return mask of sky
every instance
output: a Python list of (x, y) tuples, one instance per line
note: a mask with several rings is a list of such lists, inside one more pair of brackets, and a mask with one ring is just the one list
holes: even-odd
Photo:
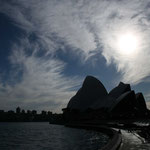
[(108, 92), (113, 88), (118, 85), (120, 81), (131, 84), (132, 89), (136, 92), (142, 92), (144, 96), (148, 106), (150, 106), (150, 19), (150, 0), (71, 0), (23, 0), (0, 0), (0, 109), (9, 110), (14, 109), (18, 106), (25, 109), (48, 110), (55, 112), (61, 112), (61, 109), (65, 107), (70, 99), (81, 86), (84, 79), (87, 75), (92, 75), (99, 79), (104, 85)]

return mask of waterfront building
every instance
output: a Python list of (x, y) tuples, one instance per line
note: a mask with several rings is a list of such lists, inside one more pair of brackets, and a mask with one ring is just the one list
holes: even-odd
[(113, 89), (108, 93), (104, 86), (99, 80), (94, 77), (90, 76), (87, 76), (84, 81), (82, 86), (77, 92), (70, 100), (67, 106), (67, 108), (62, 109), (65, 118), (73, 120), (79, 120), (83, 119), (85, 120), (92, 119), (96, 119), (101, 118), (99, 119), (118, 118), (130, 118), (141, 117), (146, 115), (148, 111), (143, 95), (140, 93), (135, 94), (135, 92), (131, 89), (130, 84), (125, 84), (121, 81), (118, 86)]

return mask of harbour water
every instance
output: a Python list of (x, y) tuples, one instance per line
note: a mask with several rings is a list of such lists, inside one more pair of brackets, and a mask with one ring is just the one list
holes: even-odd
[(0, 150), (97, 150), (104, 146), (108, 141), (108, 136), (98, 132), (81, 129), (70, 128), (58, 125), (51, 125), (47, 123), (38, 122), (36, 123), (31, 123), (27, 122), (29, 123), (0, 123)]

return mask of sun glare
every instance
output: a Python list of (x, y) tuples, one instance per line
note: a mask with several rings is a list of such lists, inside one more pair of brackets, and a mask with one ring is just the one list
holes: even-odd
[(123, 54), (129, 55), (135, 52), (137, 48), (137, 44), (138, 44), (136, 36), (130, 33), (125, 33), (127, 34), (122, 35), (119, 37), (118, 38), (118, 42), (117, 43), (119, 52)]

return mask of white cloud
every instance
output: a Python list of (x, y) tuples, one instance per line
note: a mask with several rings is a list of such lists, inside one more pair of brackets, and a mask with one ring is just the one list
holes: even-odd
[[(63, 95), (68, 94), (65, 91), (76, 83), (72, 82), (62, 75), (62, 72), (65, 64), (59, 60), (52, 59), (46, 60), (46, 56), (55, 54), (59, 47), (63, 45), (68, 45), (71, 47), (70, 51), (74, 50), (83, 52), (85, 59), (90, 57), (91, 53), (99, 49), (109, 65), (113, 63), (121, 74), (121, 79), (125, 82), (136, 84), (143, 81), (145, 77), (149, 76), (150, 72), (149, 68), (150, 64), (150, 41), (149, 37), (150, 33), (150, 12), (148, 6), (149, 0), (142, 1), (138, 0), (129, 1), (131, 0), (113, 1), (102, 0), (86, 1), (83, 0), (79, 1), (70, 1), (66, 0), (58, 1), (45, 0), (44, 2), (41, 0), (31, 0), (27, 2), (27, 0), (17, 0), (12, 2), (0, 1), (0, 11), (10, 17), (13, 23), (26, 31), (29, 36), (34, 33), (38, 37), (34, 44), (28, 44), (27, 49), (24, 41), (20, 44), (23, 50), (14, 50), (12, 58), (12, 63), (16, 63), (24, 67), (22, 81), (14, 86), (16, 88), (6, 87), (9, 92), (15, 94), (24, 93), (24, 98), (28, 99), (30, 96), (33, 100), (41, 96), (38, 91), (42, 91), (47, 95), (49, 91), (53, 91), (49, 94), (57, 99), (61, 97), (60, 95), (55, 93), (55, 89), (60, 89), (59, 93)], [(117, 52), (116, 49), (116, 38), (120, 35), (128, 31), (132, 32), (141, 40), (138, 44), (138, 50), (133, 56), (126, 56)], [(36, 56), (38, 47), (44, 51), (44, 58), (37, 58)], [(27, 57), (24, 52), (24, 49), (28, 50), (28, 46), (34, 51), (32, 55)], [(95, 53), (92, 53), (93, 56)]]
[[(16, 23), (20, 27), (24, 29), (28, 32), (32, 32), (36, 33), (47, 46), (47, 50), (51, 52), (56, 50), (55, 46), (58, 44), (60, 39), (64, 41), (66, 45), (70, 45), (72, 48), (79, 49), (84, 52), (85, 56), (88, 58), (90, 55), (89, 51), (94, 51), (97, 47), (98, 43), (103, 47), (102, 54), (106, 59), (108, 64), (114, 63), (117, 69), (122, 75), (122, 80), (134, 84), (141, 82), (144, 78), (150, 74), (150, 72), (148, 68), (150, 64), (149, 57), (150, 59), (150, 53), (149, 49), (150, 45), (149, 37), (150, 33), (150, 27), (149, 29), (150, 22), (148, 17), (150, 12), (148, 8), (148, 0), (143, 1), (135, 0), (131, 1), (127, 0), (121, 1), (107, 1), (103, 0), (99, 1), (78, 1), (78, 2), (63, 0), (65, 1), (46, 1), (44, 2), (40, 0), (35, 1), (31, 0), (28, 4), (26, 0), (19, 1), (17, 0), (14, 2), (8, 3), (4, 3), (1, 7), (1, 12), (2, 12), (10, 16)], [(139, 52), (132, 57), (121, 55), (117, 53), (115, 45), (117, 36), (123, 34), (127, 31), (131, 31), (135, 33), (140, 37)], [(52, 40), (53, 35), (55, 35), (55, 41), (55, 45)]]
[[(23, 105), (23, 107), (27, 107), (29, 105), (33, 104), (36, 106), (32, 106), (32, 110), (35, 107), (41, 109), (46, 108), (55, 111), (60, 111), (62, 107), (66, 105), (68, 101), (75, 93), (75, 92), (71, 89), (79, 84), (80, 84), (80, 80), (76, 77), (67, 77), (63, 75), (63, 70), (66, 64), (62, 61), (55, 59), (51, 57), (45, 58), (47, 57), (37, 57), (33, 52), (29, 57), (26, 53), (26, 48), (32, 47), (33, 48), (32, 44), (28, 42), (25, 43), (26, 46), (22, 45), (21, 47), (15, 46), (13, 48), (13, 53), (10, 58), (11, 63), (15, 66), (17, 65), (17, 70), (13, 71), (11, 76), (10, 77), (10, 81), (14, 80), (15, 81), (17, 79), (21, 69), (22, 69), (22, 76), (20, 81), (12, 85), (8, 83), (4, 86), (5, 85), (0, 85), (1, 90), (0, 92), (0, 96), (3, 101), (1, 102), (1, 106), (5, 108), (8, 103), (12, 103), (15, 102), (15, 107), (18, 105)], [(49, 105), (45, 107), (45, 103), (49, 103)], [(36, 46), (36, 51), (38, 51), (38, 46)], [(22, 41), (26, 41), (28, 40), (24, 40)], [(54, 105), (58, 105), (57, 107)]]
[(34, 0), (29, 1), (28, 4), (26, 0), (18, 1), (16, 0), (16, 3), (6, 3), (0, 6), (4, 9), (1, 9), (2, 12), (12, 17), (13, 21), (15, 21), (18, 26), (24, 29), (28, 32), (34, 31), (33, 32), (37, 33), (37, 35), (42, 37), (43, 39), (44, 40), (49, 38), (52, 37), (52, 34), (56, 34), (58, 37), (67, 42), (67, 44), (71, 46), (72, 47), (82, 49), (87, 55), (90, 50), (94, 50), (96, 47), (93, 35), (87, 28), (80, 18), (79, 12), (79, 7), (76, 7), (73, 2), (69, 1), (64, 1), (60, 2), (54, 1), (45, 1), (43, 4), (43, 1), (36, 1), (36, 5)]
[(150, 111), (150, 102), (146, 102), (147, 107)]
[[(142, 2), (138, 1), (134, 1), (130, 2), (128, 1), (124, 1), (124, 3), (120, 5), (116, 4), (114, 8), (114, 11), (116, 8), (118, 17), (116, 15), (115, 19), (111, 18), (109, 19), (108, 26), (104, 26), (102, 34), (100, 34), (101, 39), (104, 44), (104, 47), (103, 54), (106, 59), (108, 64), (112, 63), (116, 64), (117, 70), (122, 73), (122, 79), (124, 82), (128, 82), (134, 84), (136, 84), (143, 81), (145, 77), (149, 75), (150, 73), (149, 68), (148, 70), (150, 63), (149, 59), (150, 57), (150, 52), (149, 48), (150, 46), (150, 42), (148, 37), (150, 34), (149, 26), (145, 23), (141, 24), (141, 20), (147, 20), (147, 22), (150, 22), (147, 17), (145, 8), (147, 4), (145, 0), (144, 6)], [(118, 53), (116, 45), (117, 40), (117, 36), (120, 35), (124, 34), (127, 32), (131, 32), (139, 39), (138, 44), (138, 48), (136, 52), (132, 55), (129, 56)], [(110, 34), (106, 34), (106, 30), (108, 33)], [(135, 17), (133, 19), (133, 16), (137, 16)]]

